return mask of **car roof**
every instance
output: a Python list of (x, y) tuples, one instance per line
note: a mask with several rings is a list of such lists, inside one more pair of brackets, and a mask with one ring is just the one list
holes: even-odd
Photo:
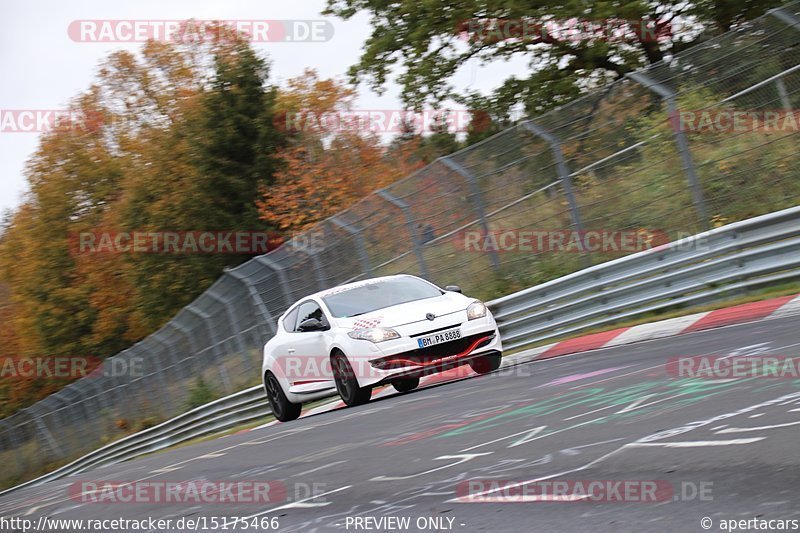
[(396, 279), (402, 277), (416, 277), (409, 274), (395, 274), (397, 275), (382, 276), (359, 281), (333, 287), (310, 295), (302, 299), (313, 298), (320, 298), (362, 286), (390, 279)]

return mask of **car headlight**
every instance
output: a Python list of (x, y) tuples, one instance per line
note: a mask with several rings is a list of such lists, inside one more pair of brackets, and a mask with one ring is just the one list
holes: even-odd
[(375, 343), (400, 338), (399, 333), (392, 328), (374, 327), (370, 328), (358, 329), (348, 332), (348, 336), (354, 339), (365, 340)]
[(469, 320), (485, 317), (487, 313), (487, 309), (485, 304), (480, 301), (475, 301), (469, 305), (467, 309), (467, 315)]

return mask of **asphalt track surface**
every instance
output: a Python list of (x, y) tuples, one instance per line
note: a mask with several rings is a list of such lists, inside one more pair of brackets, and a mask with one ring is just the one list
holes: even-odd
[[(731, 380), (679, 378), (667, 372), (668, 359), (679, 356), (775, 355), (794, 356), (800, 349), (800, 317), (788, 317), (717, 329), (524, 364), (489, 375), (444, 384), (376, 400), (362, 407), (341, 409), (177, 449), (13, 492), (0, 499), (0, 516), (50, 519), (220, 517), (277, 517), (278, 531), (406, 531), (369, 521), (356, 528), (355, 518), (410, 517), (409, 531), (720, 531), (721, 520), (800, 520), (800, 380), (759, 378)], [(196, 504), (192, 503), (82, 503), (69, 497), (76, 480), (167, 481), (200, 480), (273, 480), (285, 483), (286, 495), (271, 503)], [(509, 497), (546, 480), (577, 482), (621, 480), (658, 481), (657, 502), (625, 496), (625, 501), (600, 501), (583, 497), (551, 502), (548, 495), (522, 502)], [(710, 530), (700, 527), (704, 516), (713, 520)], [(430, 520), (433, 525), (417, 528), (417, 519)], [(490, 501), (464, 502), (470, 494)], [(491, 478), (502, 484), (476, 485)], [(500, 485), (509, 490), (489, 492)]]

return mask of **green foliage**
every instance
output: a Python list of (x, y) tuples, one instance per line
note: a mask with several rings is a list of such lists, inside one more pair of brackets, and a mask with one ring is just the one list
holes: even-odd
[[(763, 14), (768, 9), (782, 3), (778, 0), (759, 0), (748, 2), (737, 0), (686, 2), (641, 0), (622, 3), (602, 0), (574, 1), (556, 4), (541, 0), (468, 0), (456, 3), (444, 0), (386, 2), (382, 0), (329, 0), (326, 12), (346, 20), (364, 11), (371, 17), (372, 33), (365, 43), (362, 57), (349, 71), (352, 81), (364, 81), (375, 90), (382, 91), (392, 69), (399, 66), (403, 101), (410, 106), (418, 109), (428, 102), (438, 103), (448, 98), (463, 100), (476, 96), (456, 92), (449, 82), (458, 70), (470, 61), (486, 64), (523, 56), (528, 62), (528, 73), (506, 79), (492, 96), (492, 107), (481, 109), (502, 115), (509, 112), (514, 104), (521, 104), (527, 114), (534, 114), (561, 104), (578, 94), (681, 50), (712, 35), (726, 31), (737, 24)], [(491, 29), (477, 31), (469, 23), (480, 20), (543, 21), (549, 18), (565, 21), (572, 19), (600, 22), (611, 19), (632, 21), (639, 20), (657, 21), (663, 26), (662, 39), (631, 37), (627, 39), (575, 38), (532, 31), (529, 37), (517, 39), (490, 39)], [(672, 36), (666, 29), (677, 18), (687, 27)]]
[(187, 408), (190, 409), (204, 405), (214, 400), (217, 396), (216, 392), (213, 389), (205, 380), (202, 376), (198, 376), (189, 391), (189, 395), (187, 401)]

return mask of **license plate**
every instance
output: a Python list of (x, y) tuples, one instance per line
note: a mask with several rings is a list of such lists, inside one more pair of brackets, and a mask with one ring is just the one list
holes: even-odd
[(423, 337), (418, 338), (418, 345), (420, 348), (424, 348), (459, 339), (463, 336), (459, 328), (455, 328), (448, 330), (442, 331)]

